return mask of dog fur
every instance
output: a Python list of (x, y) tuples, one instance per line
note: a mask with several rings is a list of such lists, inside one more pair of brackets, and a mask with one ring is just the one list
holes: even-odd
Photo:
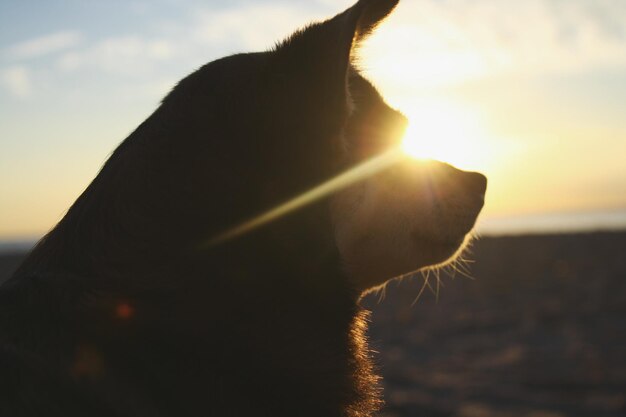
[(266, 52), (234, 55), (209, 63), (181, 81), (154, 112), (116, 150), (57, 226), (41, 240), (15, 274), (0, 288), (0, 416), (369, 416), (382, 405), (365, 335), (367, 313), (357, 304), (362, 293), (396, 276), (447, 260), (456, 252), (481, 210), (486, 181), (480, 174), (462, 172), (443, 164), (405, 161), (236, 238), (208, 247), (203, 242), (398, 144), (406, 123), (404, 116), (386, 105), (376, 90), (351, 63), (353, 49), (395, 7), (397, 0), (363, 0), (326, 22), (312, 24)]

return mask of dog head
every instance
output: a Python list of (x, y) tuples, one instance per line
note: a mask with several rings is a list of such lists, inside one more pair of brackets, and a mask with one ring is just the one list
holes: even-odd
[[(71, 232), (72, 251), (89, 252), (88, 262), (115, 264), (117, 270), (137, 268), (145, 275), (146, 264), (157, 269), (192, 247), (232, 257), (240, 264), (254, 251), (257, 265), (270, 258), (315, 263), (309, 259), (330, 248), (339, 254), (353, 286), (361, 292), (394, 277), (441, 262), (453, 256), (472, 227), (483, 203), (486, 181), (481, 174), (463, 172), (441, 163), (425, 163), (404, 159), (379, 172), (327, 193), (314, 201), (286, 211), (240, 233), (228, 235), (233, 239), (212, 239), (273, 208), (400, 144), (408, 120), (399, 112), (389, 107), (353, 64), (354, 49), (396, 5), (397, 0), (361, 0), (352, 7), (325, 22), (313, 24), (297, 32), (269, 51), (236, 55), (211, 62), (181, 81), (153, 114), (115, 151), (96, 179), (74, 205), (58, 228), (81, 224)], [(115, 225), (105, 230), (101, 224)]]

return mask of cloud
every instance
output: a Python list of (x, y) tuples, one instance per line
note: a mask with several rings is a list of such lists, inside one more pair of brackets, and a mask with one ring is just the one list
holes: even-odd
[(0, 80), (3, 86), (12, 94), (18, 98), (26, 98), (30, 96), (33, 90), (30, 74), (27, 68), (22, 66), (15, 66), (4, 69), (0, 74)]
[(164, 39), (145, 39), (136, 35), (107, 38), (82, 50), (68, 52), (59, 57), (57, 64), (58, 68), (65, 71), (74, 71), (83, 70), (87, 68), (96, 69), (111, 73), (132, 75), (143, 73), (153, 68), (158, 61), (163, 61), (172, 58), (175, 49), (172, 42)]
[[(395, 84), (404, 91), (408, 79), (415, 88), (455, 84), (472, 79), (504, 74), (527, 74), (564, 73), (601, 68), (626, 68), (626, 3), (622, 0), (528, 0), (524, 2), (481, 0), (417, 0), (401, 2), (396, 11), (362, 51), (362, 63), (372, 78), (386, 88)], [(72, 74), (88, 72), (97, 74), (121, 75), (134, 79), (170, 79), (215, 58), (231, 53), (266, 50), (298, 28), (313, 20), (326, 19), (352, 3), (348, 0), (319, 0), (315, 2), (299, 2), (225, 3), (221, 7), (195, 6), (175, 17), (161, 19), (163, 30), (154, 35), (140, 30), (88, 42), (77, 31), (65, 30), (19, 43), (7, 49), (4, 55), (13, 59), (25, 59), (45, 55), (51, 59), (41, 62), (33, 74), (10, 72), (13, 78), (27, 80), (36, 76), (37, 85), (54, 84)], [(20, 91), (29, 91), (29, 87), (21, 87)]]
[(303, 7), (297, 7), (293, 5), (264, 3), (266, 4), (251, 4), (246, 6), (216, 11), (208, 9), (201, 9), (197, 11), (192, 31), (193, 39), (199, 43), (224, 46), (243, 51), (251, 51), (266, 50), (270, 48), (278, 41), (289, 35), (296, 29), (306, 24), (312, 20), (321, 19), (329, 16)]
[[(429, 86), (462, 82), (468, 79), (505, 74), (563, 74), (607, 68), (626, 68), (626, 2), (619, 0), (529, 0), (522, 2), (477, 0), (452, 0), (446, 1), (422, 0), (413, 2), (401, 2), (397, 11), (372, 39), (364, 54), (371, 63), (378, 78), (407, 80), (400, 73), (411, 71), (417, 86)], [(383, 62), (401, 63), (394, 67)]]
[(315, 17), (324, 18), (324, 14), (316, 15), (305, 8), (287, 4), (269, 4), (264, 5), (254, 4), (233, 6), (225, 9), (213, 9), (202, 7), (191, 9), (189, 14), (184, 20), (166, 22), (168, 37), (151, 37), (144, 34), (131, 34), (106, 38), (78, 49), (65, 52), (56, 59), (56, 68), (64, 72), (75, 72), (88, 69), (112, 74), (134, 76), (151, 72), (159, 73), (159, 65), (168, 62), (174, 62), (182, 68), (191, 69), (208, 61), (228, 54), (269, 49), (278, 41), (287, 36), (297, 28), (309, 22)]
[(4, 56), (10, 59), (20, 60), (38, 57), (62, 51), (77, 46), (82, 40), (82, 36), (79, 32), (67, 30), (53, 33), (21, 42), (6, 49)]

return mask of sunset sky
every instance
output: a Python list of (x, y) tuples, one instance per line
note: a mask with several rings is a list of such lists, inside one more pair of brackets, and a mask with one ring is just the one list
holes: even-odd
[[(409, 116), (416, 145), (423, 154), (486, 173), (490, 181), (487, 202), (481, 224), (484, 231), (521, 231), (525, 228), (577, 227), (580, 220), (626, 226), (626, 0), (402, 0), (397, 10), (361, 50), (360, 66), (392, 105)], [(206, 62), (228, 54), (266, 49), (308, 21), (332, 16), (353, 2), (341, 0), (176, 1), (172, 0), (134, 1), (53, 0), (24, 2), (13, 0), (0, 2), (0, 240), (39, 237), (54, 225), (94, 176), (113, 148), (150, 114), (175, 82)]]

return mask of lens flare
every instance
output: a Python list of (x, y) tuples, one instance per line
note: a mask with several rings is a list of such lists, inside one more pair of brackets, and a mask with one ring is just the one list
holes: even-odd
[(209, 248), (238, 237), (275, 220), (311, 203), (375, 174), (380, 171), (392, 165), (403, 157), (403, 153), (398, 151), (398, 149), (392, 149), (388, 151), (362, 163), (335, 177), (283, 203), (208, 240), (201, 245), (204, 248)]
[(453, 106), (431, 105), (423, 107), (414, 107), (412, 112), (408, 113), (410, 124), (406, 132), (400, 149), (394, 148), (367, 161), (267, 211), (247, 220), (209, 239), (200, 245), (204, 248), (209, 248), (241, 236), (313, 202), (377, 173), (408, 156), (419, 159), (437, 159), (465, 169), (482, 169), (486, 161), (486, 140), (477, 117), (473, 118), (471, 112), (463, 111)]

